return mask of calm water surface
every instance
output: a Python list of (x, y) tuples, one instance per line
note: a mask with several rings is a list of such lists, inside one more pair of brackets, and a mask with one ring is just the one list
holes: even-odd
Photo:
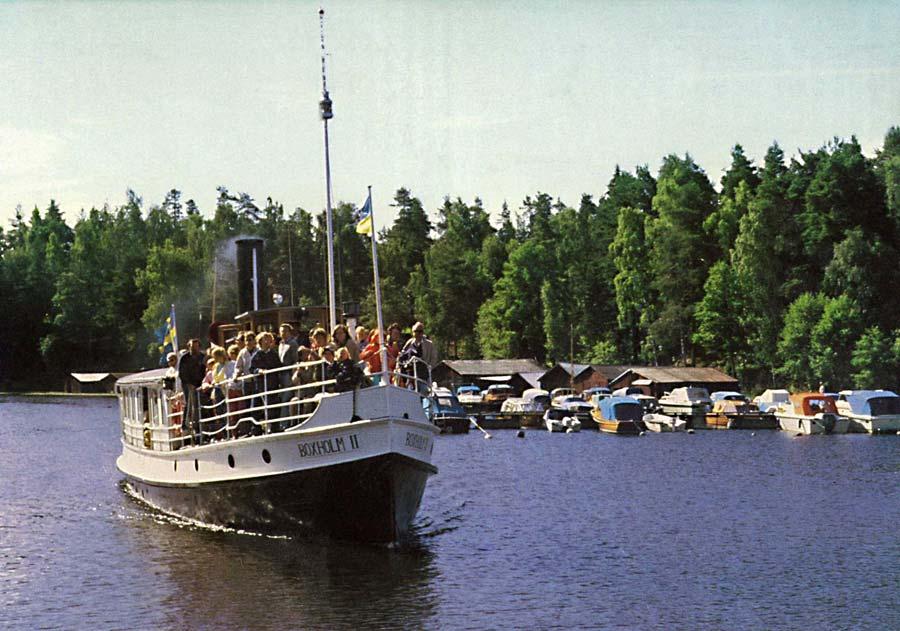
[(794, 438), (781, 432), (723, 432), (615, 437), (589, 432), (569, 435), (532, 431), (519, 440), (512, 431), (496, 431), (491, 441), (478, 434), (440, 437), (434, 455), (441, 473), (430, 480), (418, 519), (416, 541), (401, 548), (352, 545), (307, 538), (292, 540), (202, 529), (164, 518), (131, 499), (120, 486), (117, 412), (112, 399), (0, 399), (0, 628), (162, 629), (553, 628), (674, 629), (900, 629), (900, 437), (840, 436)]

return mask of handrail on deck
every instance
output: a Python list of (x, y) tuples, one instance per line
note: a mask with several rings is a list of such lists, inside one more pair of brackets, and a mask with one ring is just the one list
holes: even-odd
[[(323, 379), (305, 384), (294, 384), (270, 389), (267, 376), (278, 375), (279, 381), (285, 372), (325, 365), (324, 359), (310, 362), (302, 362), (232, 378), (203, 391), (197, 389), (190, 393), (179, 392), (164, 397), (165, 423), (137, 422), (122, 415), (123, 439), (132, 445), (158, 451), (172, 451), (185, 447), (223, 440), (235, 440), (252, 436), (295, 429), (313, 415), (323, 395), (332, 392), (339, 385), (336, 378)], [(390, 382), (429, 396), (431, 388), (431, 367), (419, 358), (414, 357), (391, 373)], [(196, 398), (192, 405), (196, 412), (196, 418), (189, 418), (186, 397), (192, 395)], [(211, 402), (203, 404), (200, 395), (210, 391)], [(356, 383), (353, 388), (361, 387)]]

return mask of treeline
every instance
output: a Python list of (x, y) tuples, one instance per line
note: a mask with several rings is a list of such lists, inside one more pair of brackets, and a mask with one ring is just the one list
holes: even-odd
[[(717, 365), (753, 386), (897, 387), (900, 362), (900, 128), (893, 127), (873, 159), (864, 156), (856, 139), (834, 141), (790, 158), (774, 143), (758, 167), (737, 144), (718, 190), (690, 156), (665, 156), (655, 179), (647, 167), (615, 171), (602, 196), (583, 195), (576, 208), (539, 191), (513, 212), (504, 204), (496, 227), (481, 202), (449, 198), (431, 215), (406, 188), (395, 194), (396, 221), (378, 234), (385, 318), (407, 326), (421, 318), (444, 357), (533, 357), (546, 362), (574, 358), (576, 362)], [(181, 339), (203, 335), (211, 321), (231, 319), (236, 310), (233, 242), (237, 236), (256, 235), (265, 239), (265, 295), (279, 293), (295, 304), (324, 304), (326, 295), (325, 217), (300, 208), (289, 212), (272, 198), (263, 203), (220, 186), (215, 210), (204, 214), (176, 189), (149, 207), (131, 190), (124, 205), (83, 211), (73, 227), (66, 224), (56, 203), (25, 217), (19, 209), (9, 228), (0, 232), (0, 289), (6, 317), (0, 331), (0, 382), (33, 385), (43, 376), (58, 388), (58, 376), (73, 370), (127, 370), (157, 364), (159, 328), (175, 302)], [(336, 287), (339, 301), (362, 301), (364, 323), (374, 324), (370, 244), (354, 231), (352, 203), (335, 208)]]

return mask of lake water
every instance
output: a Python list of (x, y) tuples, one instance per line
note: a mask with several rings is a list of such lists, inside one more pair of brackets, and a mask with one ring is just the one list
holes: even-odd
[(417, 522), (415, 542), (398, 548), (344, 544), (320, 539), (279, 539), (193, 527), (156, 514), (124, 494), (114, 462), (119, 452), (117, 411), (112, 399), (30, 399), (5, 397), (0, 406), (0, 628), (163, 629), (398, 629), (610, 628), (625, 629), (900, 629), (900, 437), (856, 435), (795, 438), (778, 431), (727, 431), (621, 437), (585, 432), (569, 435), (532, 431), (519, 440), (513, 431), (495, 431), (493, 441), (478, 434), (439, 437), (433, 456), (441, 472), (430, 480)]

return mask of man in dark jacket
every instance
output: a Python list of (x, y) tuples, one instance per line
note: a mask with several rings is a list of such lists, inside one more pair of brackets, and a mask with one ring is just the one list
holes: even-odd
[[(281, 402), (281, 396), (266, 394), (280, 388), (280, 382), (279, 373), (268, 372), (281, 366), (273, 335), (267, 331), (256, 336), (259, 350), (251, 361), (250, 372), (261, 376), (256, 379), (256, 392), (264, 395), (257, 397), (254, 407), (263, 405), (268, 406), (274, 406)], [(260, 415), (261, 418), (266, 418), (270, 421), (281, 416), (281, 407), (270, 407), (267, 411)], [(265, 432), (279, 431), (278, 423), (266, 426)]]
[(193, 437), (199, 428), (199, 403), (197, 395), (197, 389), (201, 384), (206, 372), (206, 355), (200, 351), (200, 343), (198, 339), (190, 339), (187, 345), (187, 352), (182, 355), (178, 367), (178, 373), (185, 401), (185, 414), (183, 418), (183, 430)]

